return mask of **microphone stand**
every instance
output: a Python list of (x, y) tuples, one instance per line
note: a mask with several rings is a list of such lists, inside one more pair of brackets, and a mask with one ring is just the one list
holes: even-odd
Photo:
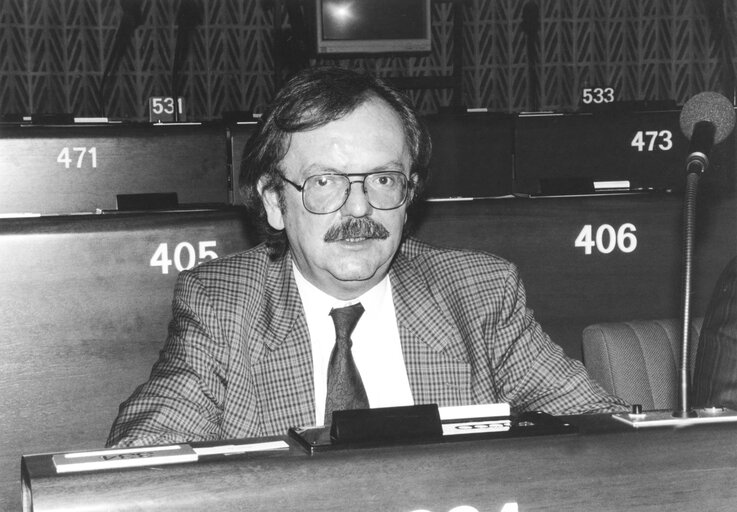
[[(691, 308), (691, 284), (695, 235), (696, 201), (699, 181), (701, 176), (709, 166), (708, 152), (714, 144), (720, 142), (724, 137), (717, 138), (717, 124), (722, 133), (730, 134), (734, 126), (734, 108), (726, 99), (715, 93), (701, 93), (685, 104), (681, 116), (681, 127), (691, 140), (685, 168), (686, 176), (683, 211), (682, 323), (681, 342), (681, 353), (678, 388), (678, 403), (674, 411), (660, 410), (643, 412), (640, 406), (634, 404), (631, 414), (614, 414), (613, 417), (634, 427), (690, 425), (700, 423), (733, 422), (737, 421), (737, 412), (723, 407), (708, 407), (695, 410), (690, 404), (691, 377), (689, 372)], [(707, 119), (697, 122), (688, 131), (683, 126), (689, 124), (695, 113), (701, 116), (708, 115)]]
[(616, 419), (636, 428), (664, 426), (674, 426), (707, 423), (737, 422), (737, 411), (721, 407), (717, 407), (695, 410), (690, 406), (690, 375), (689, 366), (690, 344), (689, 334), (691, 315), (691, 281), (695, 240), (695, 215), (698, 186), (701, 175), (708, 165), (708, 159), (697, 158), (687, 163), (683, 213), (684, 228), (683, 233), (683, 258), (682, 281), (683, 292), (682, 303), (682, 332), (678, 390), (678, 404), (674, 411), (661, 410), (644, 412), (633, 407), (633, 413), (619, 413), (611, 416)]
[(678, 408), (672, 413), (675, 418), (685, 418), (696, 417), (697, 413), (690, 407), (690, 381), (689, 360), (690, 344), (689, 335), (691, 319), (691, 286), (692, 268), (695, 236), (696, 200), (699, 182), (703, 166), (695, 165), (687, 167), (683, 212), (683, 258), (682, 281), (682, 325), (681, 354), (679, 378)]
[(691, 291), (691, 283), (695, 237), (696, 201), (699, 181), (701, 176), (709, 166), (708, 149), (714, 145), (716, 131), (716, 127), (713, 123), (706, 121), (700, 121), (694, 125), (691, 141), (691, 147), (692, 151), (686, 162), (686, 181), (683, 211), (683, 257), (682, 280), (682, 310), (681, 353), (678, 389), (678, 403), (672, 417), (679, 418), (691, 418), (699, 415), (690, 407), (690, 376), (689, 359), (690, 353)]

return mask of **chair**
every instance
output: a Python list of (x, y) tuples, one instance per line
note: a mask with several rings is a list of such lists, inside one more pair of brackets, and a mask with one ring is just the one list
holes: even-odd
[[(681, 319), (661, 319), (657, 320), (639, 320), (588, 325), (583, 332), (583, 357), (584, 363), (591, 376), (607, 391), (620, 397), (630, 404), (641, 404), (644, 410), (671, 409), (677, 407), (680, 357)], [(691, 321), (689, 337), (691, 341), (689, 365), (692, 373), (703, 318), (696, 318)]]

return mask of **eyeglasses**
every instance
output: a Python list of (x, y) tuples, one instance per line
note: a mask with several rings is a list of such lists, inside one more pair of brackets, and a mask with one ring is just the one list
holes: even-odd
[[(404, 204), (408, 196), (409, 182), (407, 177), (404, 173), (395, 171), (384, 171), (365, 174), (344, 174), (332, 173), (309, 176), (301, 187), (283, 176), (281, 178), (301, 192), (303, 205), (310, 212), (314, 214), (328, 214), (339, 210), (346, 202), (350, 194), (352, 183), (361, 182), (368, 202), (372, 207), (381, 210), (393, 210)], [(351, 177), (359, 177), (363, 179), (351, 181)]]

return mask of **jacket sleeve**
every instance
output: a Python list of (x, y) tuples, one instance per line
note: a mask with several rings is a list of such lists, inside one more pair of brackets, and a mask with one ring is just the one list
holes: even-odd
[(228, 351), (212, 302), (205, 288), (193, 272), (185, 271), (179, 275), (174, 294), (173, 313), (166, 342), (147, 382), (138, 387), (129, 399), (121, 404), (107, 441), (107, 446), (137, 446), (218, 439), (223, 415)]
[(504, 284), (503, 294), (490, 341), (491, 358), (498, 394), (517, 411), (539, 410), (558, 415), (591, 413), (622, 412), (627, 410), (626, 403), (619, 398), (609, 394), (593, 381), (580, 361), (567, 357), (561, 347), (553, 342), (534, 319), (531, 311), (526, 307), (524, 287), (514, 266), (510, 265)]

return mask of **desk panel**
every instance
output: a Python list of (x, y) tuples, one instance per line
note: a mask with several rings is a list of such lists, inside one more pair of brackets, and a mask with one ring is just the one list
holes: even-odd
[[(515, 134), (514, 191), (520, 194), (568, 194), (592, 191), (594, 182), (627, 181), (629, 190), (683, 190), (685, 185), (684, 165), (690, 142), (682, 133), (680, 127), (680, 110), (646, 111), (603, 110), (599, 112), (571, 114), (544, 114), (520, 115), (515, 120)], [(714, 148), (710, 155), (710, 168), (704, 176), (703, 185), (714, 195), (734, 193), (735, 141), (737, 137), (734, 133)]]
[(500, 511), (509, 503), (517, 504), (520, 511), (539, 510), (732, 510), (737, 499), (734, 482), (737, 477), (737, 429), (733, 424), (670, 429), (625, 430), (614, 425), (608, 416), (571, 418), (581, 428), (582, 434), (331, 452), (309, 457), (300, 451), (274, 455), (251, 455), (204, 463), (191, 463), (133, 470), (99, 472), (58, 477), (43, 475), (43, 457), (25, 458), (35, 512), (70, 510), (84, 504), (86, 510), (239, 510), (322, 511), (369, 510), (446, 512), (463, 504), (479, 511)]
[(162, 194), (177, 194), (178, 204), (227, 204), (229, 192), (225, 127), (217, 125), (184, 125), (106, 124), (95, 126), (76, 125), (60, 126), (4, 126), (0, 135), (0, 151), (3, 167), (0, 177), (0, 214), (36, 213), (45, 214), (93, 213), (97, 210), (118, 210), (117, 195)]
[[(120, 403), (147, 377), (165, 340), (178, 267), (196, 264), (204, 243), (203, 260), (214, 254), (221, 256), (247, 248), (253, 240), (244, 228), (241, 211), (140, 215), (120, 215), (4, 220), (0, 225), (0, 324), (3, 333), (0, 339), (0, 424), (4, 428), (0, 443), (0, 510), (17, 510), (17, 463), (22, 452), (45, 451), (62, 445), (67, 449), (102, 447)], [(162, 258), (165, 246), (171, 265), (151, 265), (157, 250)], [(196, 257), (190, 259), (190, 246)]]
[[(573, 357), (581, 359), (581, 334), (584, 327), (595, 322), (679, 317), (681, 304), (682, 226), (682, 199), (676, 195), (650, 194), (594, 197), (485, 200), (427, 203), (424, 221), (415, 229), (420, 238), (439, 245), (488, 251), (503, 257), (517, 265), (526, 286), (528, 302), (545, 331)], [(737, 207), (734, 200), (702, 202), (698, 208), (693, 282), (692, 311), (695, 317), (703, 315), (718, 275), (737, 250)], [(588, 237), (581, 236), (588, 225)]]
[(514, 116), (507, 114), (478, 112), (468, 113), (445, 112), (437, 115), (426, 116), (424, 120), (433, 141), (432, 159), (430, 165), (429, 179), (425, 193), (427, 197), (441, 198), (456, 197), (494, 197), (510, 195), (513, 191)]

